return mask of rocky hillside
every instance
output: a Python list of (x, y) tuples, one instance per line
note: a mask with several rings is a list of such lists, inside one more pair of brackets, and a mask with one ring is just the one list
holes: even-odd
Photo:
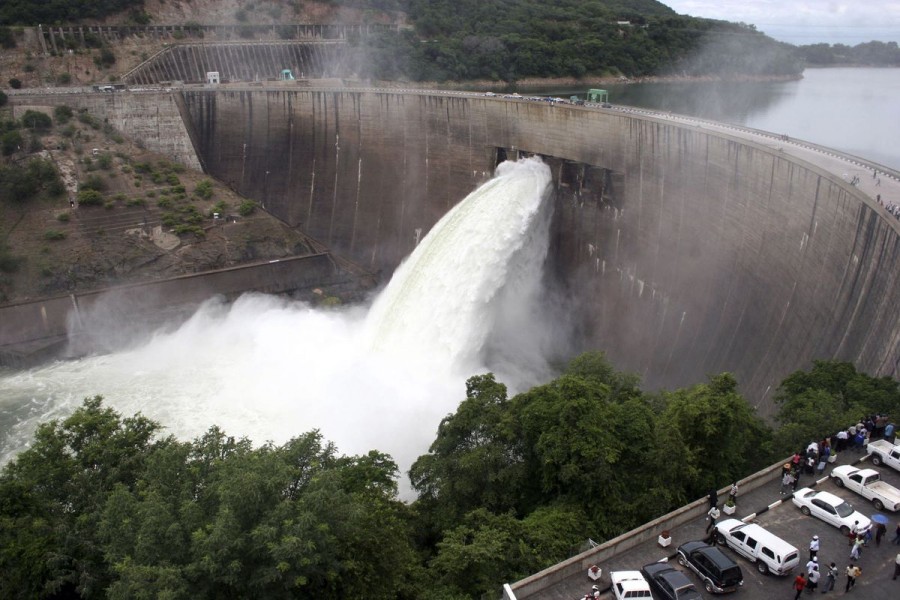
[[(162, 278), (313, 252), (306, 238), (266, 213), (251, 200), (241, 197), (217, 181), (145, 150), (88, 113), (56, 111), (49, 113), (50, 128), (21, 126), (14, 131), (21, 143), (7, 146), (8, 134), (3, 135), (5, 157), (0, 158), (0, 184), (6, 188), (0, 196), (0, 304), (156, 278)], [(43, 182), (35, 192), (23, 182), (32, 174)], [(0, 121), (12, 128), (10, 109), (0, 109)], [(58, 183), (49, 182), (54, 170), (61, 176)]]

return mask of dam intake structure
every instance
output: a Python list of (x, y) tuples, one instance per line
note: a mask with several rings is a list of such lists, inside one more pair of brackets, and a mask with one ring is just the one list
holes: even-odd
[[(848, 163), (778, 139), (645, 112), (550, 104), (476, 94), (396, 89), (302, 88), (274, 85), (183, 86), (168, 93), (11, 97), (20, 106), (76, 102), (93, 113), (109, 115), (111, 124), (192, 161), (245, 196), (258, 200), (268, 211), (370, 270), (391, 273), (444, 214), (508, 157), (540, 155), (551, 170), (553, 194), (545, 286), (557, 294), (556, 308), (567, 315), (573, 333), (563, 354), (573, 356), (585, 350), (603, 349), (618, 368), (639, 373), (649, 388), (688, 386), (721, 371), (733, 372), (745, 397), (765, 415), (772, 414), (774, 389), (785, 376), (817, 359), (845, 360), (876, 376), (897, 376), (900, 369), (900, 269), (900, 227), (881, 205), (840, 176)], [(159, 137), (153, 122), (179, 122), (184, 134)]]

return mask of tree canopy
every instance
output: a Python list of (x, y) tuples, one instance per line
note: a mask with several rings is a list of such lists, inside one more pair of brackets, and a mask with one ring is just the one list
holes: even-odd
[(236, 439), (215, 427), (190, 442), (163, 435), (161, 425), (142, 416), (122, 417), (94, 396), (66, 419), (40, 425), (31, 446), (2, 469), (0, 484), (0, 597), (145, 598), (182, 599), (238, 597), (339, 599), (364, 593), (369, 598), (468, 598), (496, 591), (500, 582), (517, 580), (571, 556), (585, 539), (607, 540), (786, 457), (798, 440), (817, 439), (869, 413), (900, 412), (900, 390), (897, 381), (860, 374), (851, 364), (823, 360), (786, 378), (777, 392), (779, 427), (774, 431), (755, 415), (727, 372), (687, 388), (650, 394), (641, 390), (638, 376), (614, 370), (601, 352), (576, 357), (555, 380), (510, 398), (506, 387), (490, 373), (470, 377), (460, 406), (441, 421), (431, 448), (412, 465), (410, 479), (418, 499), (408, 504), (397, 500), (398, 469), (391, 457), (375, 449), (359, 456), (343, 456), (314, 429), (277, 446)]

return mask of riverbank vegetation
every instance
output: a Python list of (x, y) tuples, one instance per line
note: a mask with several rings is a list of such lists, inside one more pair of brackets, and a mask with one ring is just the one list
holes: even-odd
[(418, 499), (408, 504), (397, 500), (398, 469), (392, 458), (376, 449), (360, 456), (344, 456), (316, 431), (301, 434), (283, 445), (254, 445), (213, 427), (192, 442), (165, 436), (160, 425), (140, 415), (124, 417), (92, 397), (67, 419), (41, 424), (30, 447), (2, 470), (0, 485), (0, 597), (112, 598), (205, 598), (234, 597), (339, 599), (352, 597), (461, 599), (476, 597), (570, 556), (585, 539), (606, 540), (783, 458), (797, 447), (871, 413), (900, 414), (898, 382), (859, 373), (849, 363), (819, 362), (788, 377), (778, 390), (777, 428), (771, 428), (752, 412), (728, 372), (684, 389), (655, 393), (642, 392), (638, 376), (615, 370), (600, 352), (577, 357), (557, 379), (510, 398), (504, 385), (489, 373), (470, 378), (458, 409), (442, 420), (430, 449), (416, 461), (409, 474)]

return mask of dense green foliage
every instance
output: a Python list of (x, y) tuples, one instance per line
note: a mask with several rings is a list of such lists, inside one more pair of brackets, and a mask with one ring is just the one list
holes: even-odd
[(800, 46), (797, 50), (797, 54), (805, 60), (809, 66), (828, 66), (845, 64), (858, 65), (896, 67), (900, 66), (900, 48), (896, 42), (885, 42), (873, 41), (872, 42), (862, 43), (852, 47), (842, 44), (829, 45), (824, 43)]
[(640, 390), (638, 377), (614, 370), (599, 352), (577, 357), (557, 379), (509, 399), (506, 387), (489, 374), (470, 377), (459, 409), (443, 418), (430, 449), (414, 463), (409, 476), (419, 498), (409, 506), (396, 500), (397, 468), (390, 457), (374, 450), (363, 456), (341, 456), (313, 430), (282, 445), (253, 448), (249, 440), (231, 438), (215, 427), (189, 443), (162, 436), (159, 425), (141, 416), (123, 418), (93, 397), (66, 420), (40, 425), (33, 444), (2, 470), (0, 487), (0, 597), (37, 597), (54, 593), (84, 598), (351, 598), (364, 591), (365, 598), (472, 598), (566, 558), (587, 538), (606, 540), (783, 458), (799, 444), (828, 434), (868, 413), (900, 413), (900, 388), (895, 380), (864, 375), (845, 362), (816, 362), (811, 370), (792, 373), (777, 391), (779, 430), (766, 427), (737, 392), (737, 381), (727, 372), (688, 388), (651, 395)]
[(76, 22), (82, 19), (102, 18), (106, 16), (130, 9), (142, 8), (144, 0), (5, 0), (0, 6), (0, 25), (31, 25)]
[(354, 597), (365, 588), (367, 598), (403, 598), (415, 559), (409, 541), (408, 508), (395, 499), (396, 465), (387, 457), (374, 451), (364, 456), (342, 457), (314, 431), (279, 445), (253, 449), (248, 440), (236, 440), (213, 428), (193, 442), (179, 442), (169, 437), (159, 439), (160, 426), (142, 416), (122, 419), (97, 398), (90, 399), (67, 420), (41, 425), (32, 446), (4, 469), (0, 485), (0, 598), (37, 597), (56, 592), (76, 593), (83, 598), (297, 598), (340, 599)]
[(672, 10), (657, 1), (571, 0), (550, 3), (537, 0), (409, 0), (409, 15), (416, 28), (400, 36), (384, 36), (359, 40), (358, 72), (382, 79), (447, 80), (482, 79), (512, 81), (528, 77), (546, 77), (600, 75), (620, 75), (635, 77), (656, 74), (723, 75), (798, 74), (802, 68), (790, 45), (778, 43), (746, 25), (676, 15)]
[(55, 167), (51, 161), (40, 158), (33, 158), (23, 164), (19, 163), (0, 165), (0, 203), (24, 204), (43, 194), (51, 197), (59, 195), (65, 191)]
[(777, 420), (780, 425), (775, 434), (776, 452), (781, 455), (796, 451), (799, 444), (833, 433), (867, 415), (877, 414), (900, 415), (900, 388), (897, 381), (888, 377), (875, 378), (857, 371), (851, 363), (832, 361), (815, 361), (810, 372), (798, 371), (790, 375), (782, 382), (775, 399), (778, 406)]

